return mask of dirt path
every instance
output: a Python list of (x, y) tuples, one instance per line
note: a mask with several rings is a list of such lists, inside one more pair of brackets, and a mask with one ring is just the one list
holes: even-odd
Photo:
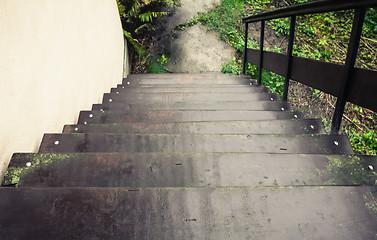
[(176, 29), (177, 26), (185, 23), (197, 15), (197, 12), (205, 12), (214, 7), (218, 0), (181, 0), (181, 7), (177, 7), (171, 16), (165, 17), (157, 27), (157, 33), (155, 36), (155, 43), (151, 50), (153, 56), (160, 57), (163, 53), (169, 59), (165, 67), (171, 72), (199, 73), (200, 72), (220, 72), (222, 64), (230, 61), (235, 54), (235, 50), (224, 42), (220, 40), (217, 33), (211, 31), (207, 31), (207, 27), (199, 24), (186, 28), (182, 31)]

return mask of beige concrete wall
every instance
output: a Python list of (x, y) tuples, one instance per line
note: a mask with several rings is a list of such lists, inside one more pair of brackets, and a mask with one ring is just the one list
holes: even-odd
[(44, 133), (61, 132), (64, 124), (72, 124), (77, 122), (79, 110), (90, 110), (93, 103), (100, 103), (104, 92), (108, 92), (110, 88), (121, 82), (123, 70), (124, 41), (117, 6), (115, 0), (0, 0), (0, 103), (1, 109), (0, 126), (0, 176), (1, 180), (13, 152), (37, 152)]

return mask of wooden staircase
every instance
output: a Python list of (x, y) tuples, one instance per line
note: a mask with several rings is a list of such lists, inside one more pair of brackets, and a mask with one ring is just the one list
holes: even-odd
[[(94, 104), (92, 111), (81, 111), (77, 125), (66, 125), (62, 134), (45, 134), (38, 153), (15, 153), (12, 159), (0, 193), (0, 239), (260, 239), (375, 239), (377, 235), (377, 188), (371, 185), (377, 164), (377, 157), (355, 156), (347, 138), (341, 135), (325, 135), (320, 119), (303, 119), (301, 113), (290, 111), (289, 103), (280, 101), (278, 96), (244, 76), (238, 77), (215, 73), (203, 74), (146, 74), (130, 75), (119, 85), (104, 95), (103, 104)], [(335, 166), (356, 162), (357, 169), (351, 173), (361, 173), (365, 182), (350, 181), (351, 172), (336, 171)]]

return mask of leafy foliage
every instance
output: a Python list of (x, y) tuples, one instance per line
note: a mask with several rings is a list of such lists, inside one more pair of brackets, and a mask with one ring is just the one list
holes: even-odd
[[(179, 1), (171, 0), (117, 0), (118, 8), (123, 28), (124, 35), (138, 56), (138, 64), (147, 64), (147, 69), (142, 66), (138, 66), (139, 69), (143, 69), (152, 72), (168, 72), (161, 65), (154, 60), (149, 58), (146, 48), (140, 40), (147, 33), (155, 30), (153, 25), (156, 19), (159, 19), (163, 16), (169, 14), (169, 9), (175, 5), (179, 5)], [(164, 7), (168, 9), (167, 11), (161, 11)]]
[(156, 60), (149, 60), (148, 66), (149, 65), (147, 72), (150, 73), (168, 73), (167, 69), (165, 69), (164, 65), (168, 62), (168, 58), (163, 54), (162, 54), (161, 58), (160, 58)]
[(137, 39), (138, 34), (141, 34), (146, 31), (154, 30), (152, 23), (155, 18), (159, 18), (164, 15), (168, 15), (168, 12), (162, 11), (157, 11), (164, 6), (165, 2), (161, 0), (117, 0), (118, 8), (122, 23), (123, 29), (124, 34), (127, 39), (132, 45), (140, 56), (144, 56), (146, 53), (145, 48), (140, 43)]
[(279, 37), (282, 35), (287, 35), (289, 34), (290, 24), (289, 18), (281, 18), (277, 19), (274, 19), (268, 22), (268, 26), (275, 30), (276, 35)]
[(265, 86), (270, 88), (271, 92), (276, 93), (280, 95), (280, 97), (282, 97), (284, 88), (284, 77), (281, 76), (270, 71), (264, 70), (263, 68), (262, 73), (262, 84)]
[[(210, 30), (216, 31), (220, 33), (220, 39), (224, 41), (235, 48), (238, 52), (243, 52), (244, 44), (244, 27), (241, 20), (241, 16), (246, 16), (245, 8), (245, 4), (243, 0), (222, 0), (220, 5), (214, 9), (205, 14), (199, 14), (198, 19), (199, 20), (208, 25)], [(248, 44), (252, 44), (250, 41)]]
[(375, 132), (371, 130), (367, 130), (367, 132), (366, 133), (362, 133), (355, 131), (357, 130), (351, 129), (353, 130), (346, 130), (346, 132), (350, 139), (354, 152), (358, 154), (366, 154), (377, 155), (377, 139), (376, 134)]
[(149, 64), (148, 62), (148, 67), (147, 72), (150, 73), (168, 73), (168, 71), (159, 63), (153, 60), (150, 60)]
[(241, 62), (239, 59), (238, 62), (234, 56), (231, 61), (227, 63), (222, 64), (222, 68), (221, 72), (226, 73), (237, 75), (241, 74), (242, 71)]
[[(222, 68), (221, 72), (226, 73), (237, 75), (240, 75), (242, 71), (243, 64), (241, 60), (236, 60), (236, 58), (234, 56), (231, 61), (227, 63), (222, 64)], [(256, 66), (249, 63), (247, 63), (245, 71), (246, 74), (249, 75), (255, 76), (257, 73), (257, 68)]]

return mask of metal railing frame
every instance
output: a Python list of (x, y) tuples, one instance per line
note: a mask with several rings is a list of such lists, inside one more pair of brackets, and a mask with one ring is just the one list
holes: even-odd
[(331, 131), (332, 134), (338, 134), (340, 127), (345, 106), (347, 99), (347, 93), (349, 89), (351, 76), (354, 66), (358, 50), (365, 14), (367, 8), (377, 6), (377, 0), (326, 0), (309, 3), (293, 5), (275, 10), (261, 13), (243, 18), (242, 20), (245, 25), (245, 44), (243, 72), (245, 74), (247, 59), (248, 24), (254, 22), (261, 22), (260, 43), (260, 51), (258, 68), (258, 84), (261, 84), (262, 80), (263, 58), (263, 50), (265, 25), (265, 21), (273, 19), (288, 17), (290, 18), (290, 30), (289, 34), (285, 76), (283, 96), (283, 100), (286, 101), (288, 97), (288, 90), (292, 67), (292, 52), (293, 48), (296, 17), (302, 15), (329, 12), (343, 10), (355, 9), (355, 13), (353, 23), (351, 34), (347, 51), (347, 55), (344, 67), (342, 83), (340, 96), (338, 96), (334, 114), (333, 117)]

